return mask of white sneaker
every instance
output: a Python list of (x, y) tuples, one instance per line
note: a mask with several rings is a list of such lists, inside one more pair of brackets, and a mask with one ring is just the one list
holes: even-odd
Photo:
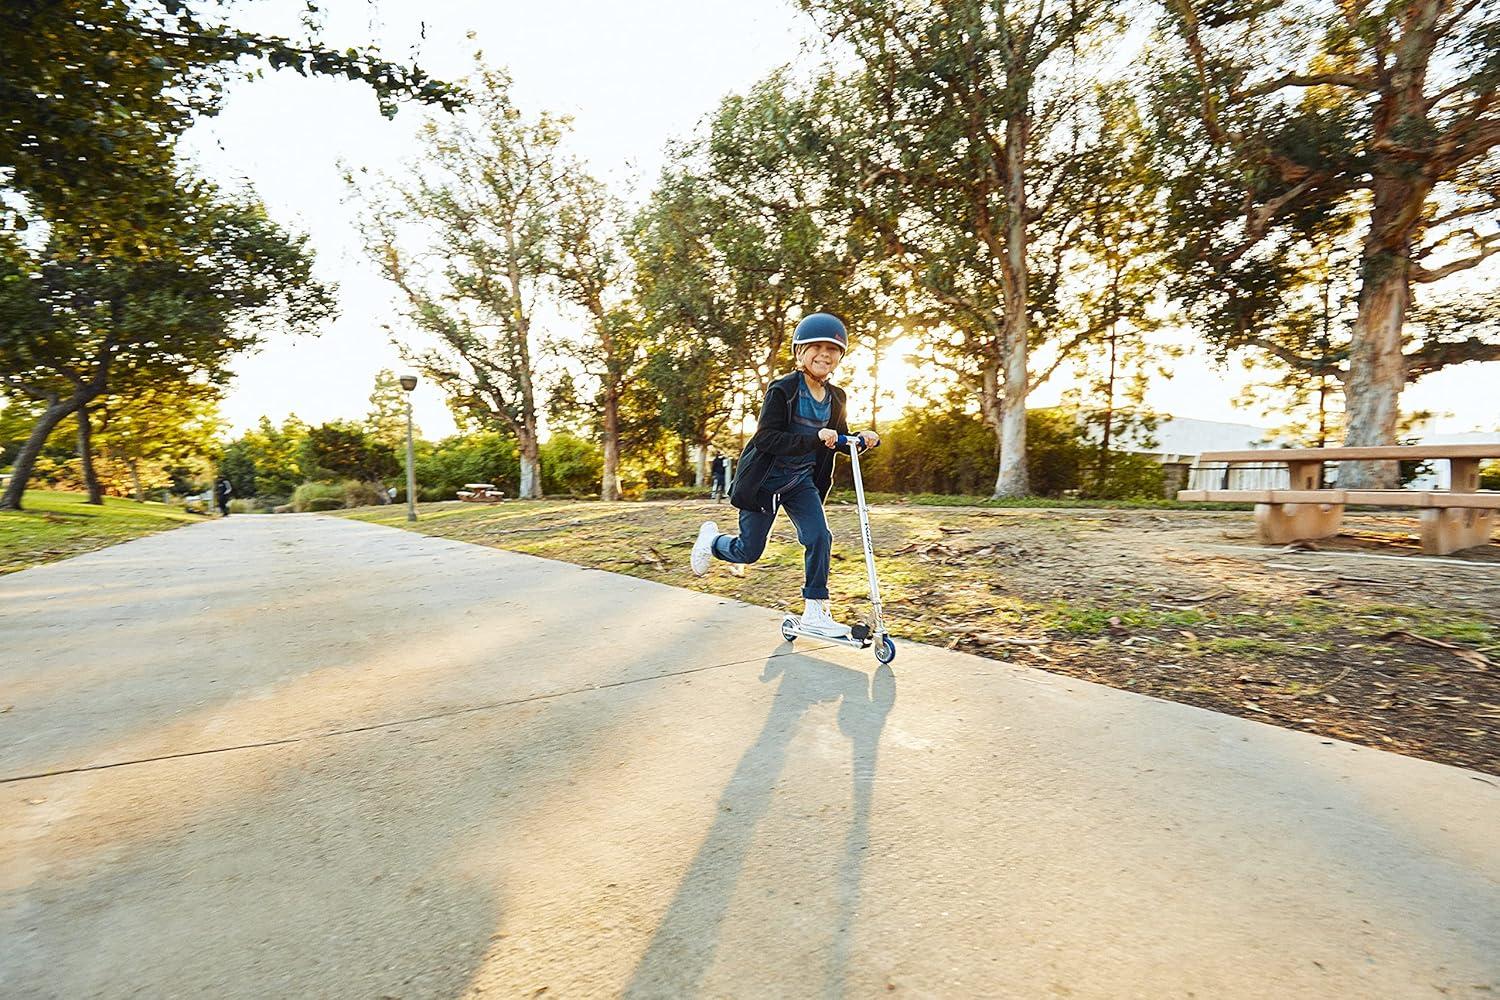
[(691, 554), (691, 566), (694, 573), (700, 577), (706, 575), (710, 568), (713, 561), (712, 545), (719, 533), (715, 522), (707, 521), (701, 526)]
[(832, 618), (827, 600), (816, 600), (808, 599), (805, 603), (805, 610), (800, 619), (801, 628), (805, 631), (832, 638), (847, 638), (850, 634), (849, 629)]

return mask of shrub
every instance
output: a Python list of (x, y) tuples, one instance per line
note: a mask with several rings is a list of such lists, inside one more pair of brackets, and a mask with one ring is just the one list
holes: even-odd
[(310, 500), (305, 509), (310, 512), (319, 512), (342, 509), (346, 506), (340, 498), (321, 496)]
[(600, 446), (568, 433), (561, 432), (554, 434), (539, 447), (540, 468), (543, 494), (597, 494), (602, 476), (603, 454)]
[(258, 512), (258, 508), (254, 500), (246, 499), (232, 499), (229, 504), (230, 513), (239, 514), (254, 513)]
[(1101, 480), (1098, 474), (1099, 457), (1096, 451), (1090, 458), (1089, 475), (1089, 488), (1082, 492), (1085, 497), (1103, 499), (1160, 499), (1165, 497), (1165, 470), (1159, 461), (1148, 455), (1120, 452), (1111, 452), (1106, 474)]
[(317, 499), (337, 499), (339, 508), (344, 505), (345, 497), (343, 486), (338, 484), (309, 482), (298, 486), (292, 495), (291, 504), (293, 511), (302, 512), (311, 510), (311, 502)]
[(343, 502), (346, 507), (355, 507), (381, 505), (389, 502), (389, 497), (383, 484), (350, 479), (342, 483)]
[[(466, 482), (491, 482), (511, 498), (517, 495), (519, 481), (519, 460), (515, 439), (495, 432), (478, 432), (450, 437), (434, 445), (424, 442), (418, 444), (416, 471), (418, 499), (424, 501), (453, 500)], [(404, 503), (405, 491), (402, 483), (398, 498)]]

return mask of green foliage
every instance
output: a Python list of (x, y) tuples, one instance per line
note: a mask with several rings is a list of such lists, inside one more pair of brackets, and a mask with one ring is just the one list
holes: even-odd
[(1482, 467), (1480, 473), (1480, 489), (1495, 491), (1500, 491), (1500, 461), (1495, 461)]
[[(1154, 171), (1165, 196), (1164, 228), (1173, 241), (1173, 291), (1210, 344), (1221, 353), (1247, 348), (1264, 352), (1298, 374), (1283, 385), (1294, 403), (1347, 385), (1348, 443), (1395, 444), (1395, 413), (1390, 401), (1409, 381), (1465, 360), (1500, 359), (1495, 300), (1489, 303), (1490, 324), (1463, 325), (1452, 310), (1430, 310), (1430, 323), (1406, 323), (1426, 286), (1476, 266), (1499, 248), (1489, 234), (1500, 211), (1495, 182), (1496, 10), (1488, 3), (1448, 6), (1408, 3), (1358, 5), (1335, 17), (1287, 0), (1199, 4), (1192, 0), (1172, 2), (1147, 70), (1156, 131)], [(1326, 437), (1323, 429), (1302, 427), (1297, 437)]]
[[(131, 3), (121, 0), (28, 0), (8, 5), (0, 26), (0, 118), (7, 126), (0, 134), (0, 172), (9, 171), (7, 185), (51, 224), (65, 219), (81, 229), (110, 231), (123, 242), (158, 225), (172, 207), (173, 185), (162, 180), (170, 171), (175, 141), (198, 117), (218, 112), (226, 83), (246, 59), (308, 75), (337, 76), (365, 82), (375, 91), (384, 114), (394, 113), (394, 99), (404, 96), (456, 109), (461, 95), (451, 86), (428, 78), (422, 70), (385, 61), (375, 48), (334, 50), (310, 37), (297, 40), (236, 30), (217, 18), (230, 7), (201, 0)], [(30, 212), (9, 200), (0, 213), (17, 212), (22, 225)]]
[[(227, 198), (202, 183), (181, 194), (180, 216), (167, 237), (141, 236), (150, 254), (90, 251), (65, 224), (53, 224), (46, 240), (33, 247), (12, 234), (0, 234), (0, 374), (9, 387), (47, 404), (35, 431), (42, 435), (74, 411), (114, 391), (124, 397), (150, 386), (224, 383), (232, 356), (255, 345), (266, 330), (280, 327), (294, 332), (309, 329), (333, 312), (332, 290), (313, 279), (306, 238), (287, 234), (268, 219), (259, 203), (243, 197)], [(30, 472), (31, 456), (24, 447), (17, 459), (17, 475), (0, 506), (16, 504)]]
[(4, 406), (0, 410), (0, 468), (6, 468), (12, 464), (40, 414), (42, 408), (37, 404), (24, 398), (7, 401), (0, 399)]
[(347, 480), (341, 484), (344, 492), (345, 507), (359, 507), (385, 505), (392, 501), (386, 487), (379, 483), (363, 480)]
[(360, 424), (349, 421), (334, 421), (326, 424), (308, 429), (299, 446), (298, 461), (304, 477), (309, 480), (351, 479), (368, 482), (379, 482), (397, 475), (401, 467), (394, 448), (373, 439)]
[[(867, 490), (898, 495), (936, 494), (965, 496), (967, 503), (985, 492), (995, 475), (994, 437), (977, 415), (963, 411), (950, 402), (947, 406), (908, 411), (882, 433), (882, 446), (861, 459)], [(1099, 478), (1099, 450), (1075, 410), (1062, 407), (1027, 411), (1028, 473), (1036, 496), (1051, 497), (1079, 494), (1102, 499), (1161, 499), (1164, 473), (1159, 463), (1149, 456), (1111, 450), (1103, 479)], [(846, 490), (852, 486), (847, 463), (840, 463), (835, 483)]]
[[(509, 497), (516, 497), (519, 480), (519, 460), (517, 443), (513, 437), (495, 432), (480, 432), (450, 437), (434, 445), (424, 442), (419, 443), (416, 458), (416, 475), (419, 499), (425, 501), (452, 500), (465, 483), (481, 482), (492, 483)], [(404, 486), (400, 496), (404, 501)]]
[(305, 504), (305, 511), (320, 512), (343, 509), (348, 506), (343, 499), (335, 497), (314, 497)]
[(289, 500), (295, 512), (305, 512), (313, 509), (311, 505), (315, 501), (334, 504), (331, 508), (326, 506), (320, 509), (331, 509), (345, 507), (345, 489), (343, 484), (309, 482), (298, 486)]
[[(370, 410), (364, 421), (364, 429), (370, 440), (402, 453), (405, 447), (407, 432), (408, 393), (401, 387), (399, 377), (390, 369), (383, 369), (376, 375), (373, 389), (369, 398)], [(420, 437), (420, 430), (413, 426), (413, 437)]]
[[(979, 417), (952, 406), (910, 411), (884, 429), (881, 446), (861, 459), (867, 489), (906, 493), (977, 494), (993, 484), (996, 470), (995, 437)], [(835, 485), (853, 486), (847, 462), (839, 462)]]
[(1090, 450), (1076, 415), (1070, 410), (1061, 407), (1027, 412), (1028, 472), (1033, 492), (1038, 496), (1055, 497), (1078, 491), (1085, 481), (1085, 471), (1090, 459)]
[(1076, 297), (1058, 293), (1092, 179), (1082, 168), (1115, 155), (1117, 142), (1102, 140), (1083, 113), (1076, 58), (1118, 16), (1104, 0), (1082, 0), (1057, 9), (1040, 2), (912, 4), (897, 0), (799, 0), (855, 62), (847, 79), (829, 79), (818, 91), (818, 150), (835, 190), (854, 216), (849, 241), (897, 272), (923, 297), (907, 323), (957, 378), (997, 439), (1011, 441), (997, 464), (996, 491), (1011, 495), (1028, 493), (1025, 428), (1026, 397), (1036, 380), (1028, 370), (1027, 350), (1051, 341), (1063, 357), (1087, 339), (1090, 327), (1063, 315)]
[(420, 137), (423, 153), (402, 182), (377, 177), (371, 184), (347, 175), (346, 181), (365, 206), (361, 222), (368, 251), (401, 295), (406, 320), (429, 341), (411, 354), (414, 364), (446, 393), (451, 405), (485, 429), (504, 427), (519, 441), (523, 476), (517, 493), (536, 497), (540, 486), (535, 465), (538, 422), (531, 314), (544, 282), (552, 275), (550, 237), (556, 225), (555, 179), (565, 120), (545, 114), (527, 117), (512, 100), (509, 76), (478, 63), (473, 81), (473, 114), (465, 118), (425, 123)]
[(231, 443), (225, 448), (219, 460), (217, 474), (229, 480), (235, 497), (257, 497), (256, 465), (253, 450), (249, 442), (242, 439)]
[(1082, 492), (1085, 497), (1104, 499), (1147, 499), (1163, 497), (1165, 489), (1165, 469), (1161, 463), (1149, 455), (1124, 452), (1110, 452), (1107, 468), (1100, 472), (1100, 451), (1090, 450), (1087, 471), (1088, 485)]
[(299, 457), (308, 427), (293, 414), (279, 428), (263, 415), (256, 429), (245, 433), (226, 447), (220, 462), (220, 473), (229, 478), (237, 496), (258, 498), (273, 505), (285, 502), (303, 480)]
[(142, 383), (125, 372), (116, 380), (116, 389), (89, 408), (95, 427), (93, 438), (96, 470), (104, 490), (115, 495), (127, 495), (139, 489), (142, 495), (170, 486), (172, 468), (189, 467), (207, 470), (219, 448), (217, 438), (224, 427), (218, 412), (224, 394), (221, 386), (191, 379)]
[(547, 494), (597, 494), (603, 465), (603, 453), (599, 445), (570, 434), (556, 433), (540, 446), (540, 452), (543, 492)]

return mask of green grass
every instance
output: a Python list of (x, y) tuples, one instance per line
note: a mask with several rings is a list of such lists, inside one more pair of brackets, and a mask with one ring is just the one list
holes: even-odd
[(109, 497), (102, 507), (88, 505), (85, 494), (47, 491), (28, 491), (23, 495), (23, 511), (0, 511), (0, 574), (9, 573), (106, 547), (204, 518), (158, 503), (143, 503)]
[(1111, 628), (1111, 619), (1118, 619), (1118, 627), (1140, 629), (1171, 628), (1190, 628), (1206, 620), (1208, 614), (1198, 609), (1163, 611), (1145, 608), (1104, 608), (1057, 602), (1048, 609), (1043, 620), (1047, 628), (1081, 636), (1099, 636)]

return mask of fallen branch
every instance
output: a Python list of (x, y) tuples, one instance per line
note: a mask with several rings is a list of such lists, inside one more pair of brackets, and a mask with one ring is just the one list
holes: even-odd
[(1445, 642), (1404, 630), (1395, 630), (1379, 636), (1384, 641), (1398, 639), (1453, 652), (1458, 658), (1472, 664), (1480, 671), (1488, 670), (1493, 664), (1491, 660), (1483, 654), (1469, 647)]

